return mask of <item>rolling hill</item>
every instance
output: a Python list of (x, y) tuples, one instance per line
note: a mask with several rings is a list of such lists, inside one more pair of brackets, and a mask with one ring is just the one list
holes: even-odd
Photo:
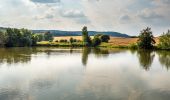
[[(82, 32), (80, 31), (68, 31), (54, 30), (30, 30), (34, 33), (44, 33), (48, 31), (54, 35), (52, 36), (81, 36), (82, 34)], [(131, 37), (129, 35), (117, 32), (106, 31), (104, 32), (93, 31), (89, 31), (89, 35), (92, 36), (97, 35), (95, 34), (100, 34), (100, 33), (108, 35), (115, 37), (125, 37), (126, 38)], [(4, 31), (7, 29), (4, 27), (0, 27), (0, 31)]]
[[(82, 34), (82, 32), (80, 31), (67, 31), (53, 30), (32, 30), (33, 33), (43, 33), (48, 31), (54, 35), (55, 36), (81, 36)], [(118, 32), (101, 32), (93, 31), (89, 31), (89, 35), (91, 36), (95, 36), (93, 35), (101, 33), (104, 34), (109, 35), (115, 37), (131, 37), (129, 35), (120, 33)]]

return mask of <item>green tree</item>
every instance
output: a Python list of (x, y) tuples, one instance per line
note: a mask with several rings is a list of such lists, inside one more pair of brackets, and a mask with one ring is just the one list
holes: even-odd
[(107, 44), (110, 39), (110, 36), (108, 35), (103, 35), (100, 37), (101, 41), (102, 42), (106, 42)]
[(88, 35), (87, 27), (85, 25), (82, 30), (82, 36), (83, 42), (85, 46), (90, 46), (91, 44), (91, 40), (89, 36)]
[(150, 49), (154, 47), (152, 46), (156, 43), (155, 42), (154, 38), (152, 34), (151, 28), (147, 27), (147, 28), (142, 30), (139, 36), (138, 44), (139, 48), (146, 49)]
[(95, 38), (92, 40), (92, 46), (95, 47), (101, 44), (101, 40), (97, 37), (93, 37)]
[(45, 32), (44, 35), (44, 40), (46, 41), (53, 40), (53, 35), (48, 31), (49, 32)]
[(6, 34), (5, 33), (0, 31), (0, 46), (4, 46), (6, 41)]
[(39, 42), (43, 41), (44, 38), (42, 34), (37, 34), (39, 33), (35, 34), (37, 38), (38, 43)]
[(168, 30), (168, 32), (166, 34), (162, 33), (164, 34), (160, 36), (158, 47), (164, 49), (170, 49), (170, 30)]
[(69, 41), (70, 41), (71, 45), (74, 41), (75, 40), (71, 37)]
[[(26, 29), (21, 29), (11, 28), (7, 28), (5, 33), (7, 38), (6, 37), (6, 41), (5, 46), (10, 47), (19, 47), (28, 46), (32, 46), (33, 44), (33, 42), (38, 42), (36, 41), (38, 40), (35, 41), (35, 38), (33, 38), (34, 33), (33, 35), (32, 32)], [(37, 43), (34, 43), (35, 44)]]

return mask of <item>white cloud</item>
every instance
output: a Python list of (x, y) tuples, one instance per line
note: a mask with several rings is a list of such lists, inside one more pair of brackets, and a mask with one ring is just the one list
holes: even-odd
[(60, 0), (29, 0), (35, 3), (56, 3), (60, 2)]
[(167, 30), (170, 26), (169, 21), (170, 23), (170, 9), (169, 4), (170, 4), (169, 0), (0, 0), (0, 20), (1, 26), (18, 27), (22, 27), (34, 29), (51, 29), (74, 30), (81, 30), (81, 26), (87, 25), (90, 30), (109, 31), (117, 31), (125, 33), (132, 35), (138, 34), (140, 30), (148, 26), (151, 27), (153, 31), (157, 34), (161, 34), (162, 32)]

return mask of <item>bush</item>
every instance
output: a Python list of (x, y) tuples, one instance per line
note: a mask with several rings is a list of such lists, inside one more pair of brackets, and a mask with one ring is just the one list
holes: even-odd
[(60, 42), (65, 42), (65, 40), (61, 39)]
[(129, 47), (131, 49), (137, 49), (138, 47), (136, 43), (132, 43), (134, 44), (130, 44)]
[(170, 30), (168, 30), (169, 31), (165, 34), (163, 33), (162, 37), (161, 35), (159, 41), (158, 48), (163, 49), (170, 49)]
[(75, 40), (71, 37), (69, 41), (70, 41), (71, 45), (74, 41)]
[(110, 39), (110, 36), (108, 35), (102, 35), (100, 36), (101, 42), (106, 42), (107, 44)]
[(96, 47), (97, 46), (101, 44), (101, 40), (99, 38), (95, 37), (92, 41), (92, 46)]
[(73, 39), (73, 42), (77, 42), (77, 40), (75, 39)]

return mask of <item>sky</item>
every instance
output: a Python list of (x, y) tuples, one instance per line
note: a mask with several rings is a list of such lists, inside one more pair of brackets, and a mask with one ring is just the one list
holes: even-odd
[(170, 0), (0, 0), (0, 27), (13, 27), (17, 28), (40, 29), (53, 29), (57, 30), (76, 31), (80, 31), (83, 26), (87, 26), (88, 30), (99, 31), (114, 31), (124, 33), (131, 35), (138, 35), (142, 29), (147, 27), (151, 27), (154, 35), (160, 35), (170, 29)]

